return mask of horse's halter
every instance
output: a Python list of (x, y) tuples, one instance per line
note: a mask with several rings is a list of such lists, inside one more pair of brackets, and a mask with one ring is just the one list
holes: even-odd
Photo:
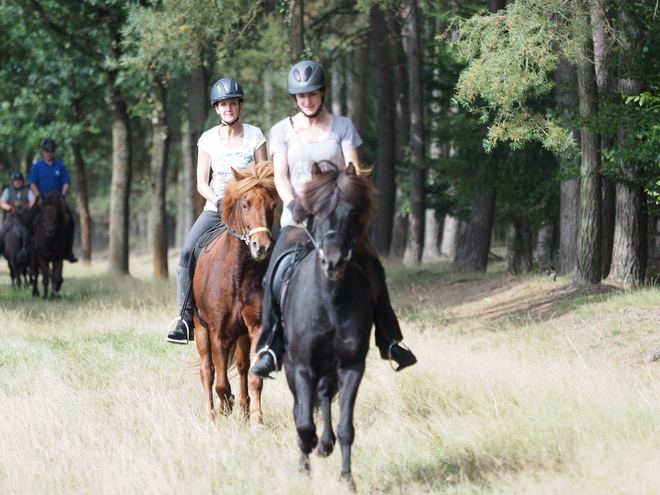
[(266, 227), (257, 227), (251, 230), (244, 217), (243, 210), (240, 204), (240, 199), (239, 204), (241, 220), (243, 225), (241, 227), (241, 235), (235, 232), (226, 224), (227, 230), (231, 235), (244, 242), (249, 246), (250, 239), (252, 235), (258, 232), (267, 232), (272, 239), (272, 233), (270, 229)]

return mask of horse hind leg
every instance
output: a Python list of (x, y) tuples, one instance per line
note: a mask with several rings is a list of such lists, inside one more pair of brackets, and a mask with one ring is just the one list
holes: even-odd
[(200, 376), (205, 395), (206, 409), (206, 416), (209, 421), (214, 422), (216, 418), (213, 401), (213, 384), (215, 372), (212, 358), (211, 343), (210, 345), (209, 333), (207, 328), (197, 324), (194, 329), (195, 333), (195, 340), (200, 358)]
[(243, 418), (248, 419), (249, 417), (250, 405), (250, 397), (248, 391), (248, 373), (250, 361), (249, 360), (249, 338), (245, 336), (239, 339), (236, 344), (235, 357), (236, 366), (239, 376), (239, 409)]
[(219, 412), (225, 416), (229, 416), (233, 410), (234, 398), (231, 392), (231, 385), (227, 374), (229, 363), (229, 348), (223, 345), (218, 335), (218, 331), (210, 330), (210, 336), (212, 349), (213, 361), (215, 369), (215, 390), (219, 400)]
[(323, 420), (323, 432), (316, 448), (316, 454), (321, 457), (327, 457), (332, 454), (336, 440), (332, 425), (331, 410), (331, 402), (337, 391), (337, 386), (336, 375), (325, 375), (319, 382), (317, 393)]

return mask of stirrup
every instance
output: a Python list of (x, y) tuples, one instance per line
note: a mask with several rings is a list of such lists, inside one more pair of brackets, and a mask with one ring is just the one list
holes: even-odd
[(172, 320), (168, 327), (168, 334), (169, 334), (172, 328), (172, 326), (181, 321), (183, 322), (186, 328), (186, 345), (191, 341), (190, 336), (190, 328), (185, 319), (184, 319), (180, 316), (179, 316)]
[(251, 369), (259, 360), (263, 354), (268, 353), (273, 357), (275, 365), (274, 375), (271, 379), (276, 379), (278, 372), (278, 360), (276, 354), (269, 347), (265, 347), (260, 350), (256, 352), (254, 357), (250, 365)]
[(395, 362), (398, 366), (398, 363), (392, 359), (392, 350), (394, 346), (398, 345), (404, 349), (412, 353), (412, 351), (406, 345), (401, 342), (403, 341), (394, 341), (389, 344), (388, 351), (388, 355), (389, 363), (391, 367), (394, 371), (398, 371), (398, 368), (396, 367), (391, 363)]

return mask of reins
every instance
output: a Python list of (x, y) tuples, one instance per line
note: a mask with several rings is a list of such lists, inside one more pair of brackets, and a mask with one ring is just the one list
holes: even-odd
[(323, 248), (324, 243), (327, 238), (331, 235), (338, 235), (348, 245), (349, 249), (347, 255), (343, 259), (343, 261), (347, 262), (351, 260), (356, 239), (351, 242), (348, 241), (344, 235), (340, 232), (336, 230), (329, 230), (321, 240), (315, 238), (305, 224), (301, 226), (306, 233), (313, 245), (320, 259), (325, 259), (325, 254)]

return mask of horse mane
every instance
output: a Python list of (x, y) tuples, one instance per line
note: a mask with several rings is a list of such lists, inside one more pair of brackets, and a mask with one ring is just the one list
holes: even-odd
[(232, 216), (242, 195), (251, 189), (258, 187), (266, 189), (273, 199), (277, 201), (279, 199), (276, 188), (274, 178), (273, 164), (269, 161), (264, 161), (257, 163), (253, 162), (246, 168), (242, 170), (238, 170), (232, 169), (234, 177), (228, 182), (224, 191), (224, 196), (222, 202), (222, 219), (223, 223), (227, 224)]
[[(349, 167), (340, 167), (329, 161), (322, 161), (322, 172), (314, 175), (310, 181), (306, 183), (301, 198), (301, 204), (307, 213), (315, 215), (322, 220), (335, 208), (339, 199), (343, 199), (352, 205), (358, 213), (361, 229), (356, 246), (356, 250), (371, 249), (366, 239), (367, 230), (372, 221), (376, 205), (374, 197), (376, 188), (366, 174), (354, 173), (348, 173)], [(315, 210), (316, 205), (329, 199), (329, 204), (321, 211)]]

